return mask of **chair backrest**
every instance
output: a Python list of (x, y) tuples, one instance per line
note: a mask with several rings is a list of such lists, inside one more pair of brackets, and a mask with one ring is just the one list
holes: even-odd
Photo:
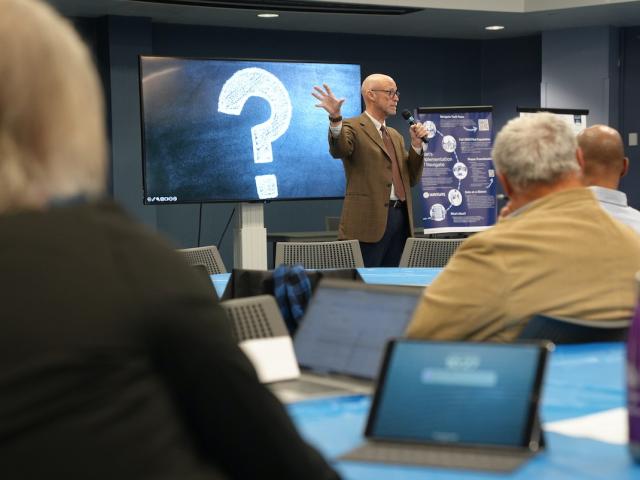
[(328, 231), (337, 231), (339, 228), (340, 221), (340, 217), (338, 216), (325, 216), (325, 230)]
[(216, 246), (210, 245), (212, 246), (195, 247), (197, 248), (179, 249), (178, 251), (190, 265), (204, 265), (210, 275), (214, 274), (227, 273), (226, 269)]
[(631, 321), (587, 321), (570, 318), (549, 316), (538, 314), (531, 318), (517, 338), (521, 340), (549, 340), (557, 344), (565, 344), (622, 341), (626, 340), (628, 329)]
[(364, 266), (362, 255), (358, 240), (343, 240), (345, 241), (321, 242), (278, 242), (276, 246), (275, 266), (283, 264), (289, 265), (301, 264), (307, 269), (359, 268)]
[(288, 332), (286, 326), (274, 297), (270, 295), (261, 295), (257, 296), (227, 300), (220, 303), (225, 310), (232, 321), (232, 333), (238, 342), (255, 339), (276, 337), (281, 336), (288, 336)]
[(261, 382), (267, 383), (298, 378), (300, 373), (291, 338), (288, 333), (284, 321), (273, 296), (267, 295), (228, 300), (221, 303), (232, 321), (232, 332), (240, 347), (252, 363)]
[(399, 267), (444, 267), (459, 245), (465, 240), (464, 238), (454, 239), (409, 238), (407, 240), (400, 260)]

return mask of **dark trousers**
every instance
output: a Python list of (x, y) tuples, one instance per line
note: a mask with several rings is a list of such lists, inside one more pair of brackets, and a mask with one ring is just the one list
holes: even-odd
[(360, 246), (362, 253), (365, 267), (398, 267), (403, 250), (410, 231), (407, 210), (405, 201), (394, 207), (395, 202), (392, 200), (389, 205), (387, 223), (384, 235), (380, 241), (374, 243), (360, 242)]

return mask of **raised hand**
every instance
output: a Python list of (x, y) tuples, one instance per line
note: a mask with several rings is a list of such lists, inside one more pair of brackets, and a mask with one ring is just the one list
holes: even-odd
[(323, 89), (317, 86), (313, 86), (315, 91), (310, 94), (321, 102), (315, 105), (315, 106), (323, 109), (328, 112), (331, 117), (336, 117), (340, 116), (342, 104), (345, 102), (345, 99), (337, 99), (327, 84), (323, 84)]

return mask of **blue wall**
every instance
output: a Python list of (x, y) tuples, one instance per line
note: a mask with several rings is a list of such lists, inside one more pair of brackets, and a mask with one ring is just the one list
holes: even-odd
[(541, 59), (541, 37), (536, 35), (505, 40), (488, 40), (482, 42), (482, 54), (481, 103), (494, 106), (494, 123), (496, 132), (510, 119), (517, 116), (516, 107), (540, 107)]
[(617, 113), (615, 98), (618, 68), (610, 60), (617, 57), (618, 51), (616, 29), (609, 27), (589, 27), (545, 32), (542, 36), (542, 69), (541, 106), (550, 108), (587, 109), (589, 113), (587, 120), (587, 125), (608, 124), (617, 127)]
[(622, 180), (620, 188), (627, 193), (630, 205), (640, 209), (640, 146), (628, 146), (628, 136), (630, 132), (640, 133), (640, 27), (632, 27), (623, 30), (620, 41), (621, 49), (622, 84), (620, 100), (622, 121), (620, 130), (626, 145), (625, 151), (630, 160), (630, 166), (629, 173)]
[[(485, 105), (493, 105), (494, 135), (510, 119), (518, 115), (515, 107), (540, 107), (541, 57), (541, 37), (537, 35), (504, 40), (487, 40), (482, 42), (481, 103)], [(502, 187), (498, 182), (497, 193), (503, 193)], [(499, 210), (504, 202), (498, 202)]]
[[(269, 31), (166, 24), (153, 24), (149, 19), (110, 17), (106, 19), (82, 20), (83, 30), (93, 44), (108, 95), (112, 135), (113, 195), (136, 217), (166, 235), (181, 247), (195, 246), (198, 238), (199, 205), (142, 206), (140, 123), (138, 107), (137, 58), (139, 54), (204, 57), (302, 60), (356, 63), (361, 64), (363, 77), (371, 73), (384, 72), (394, 77), (402, 93), (400, 109), (421, 106), (441, 106), (494, 104), (496, 108), (495, 124), (497, 129), (514, 114), (517, 105), (537, 106), (539, 102), (540, 68), (540, 37), (486, 41)], [(265, 224), (269, 232), (289, 231), (324, 230), (324, 216), (336, 216), (340, 214), (341, 200), (276, 202), (265, 205)], [(201, 244), (216, 244), (235, 205), (229, 204), (210, 204), (202, 207)], [(233, 262), (233, 222), (220, 247), (224, 261), (229, 268)], [(389, 124), (406, 134), (406, 125), (400, 117), (389, 119)], [(94, 22), (94, 32), (88, 25)]]

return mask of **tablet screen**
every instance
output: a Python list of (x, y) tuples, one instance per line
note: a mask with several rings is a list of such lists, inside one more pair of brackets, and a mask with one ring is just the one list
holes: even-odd
[(379, 438), (436, 443), (493, 445), (498, 446), (527, 446), (537, 406), (546, 349), (534, 344), (449, 343), (409, 341), (396, 341), (388, 350), (382, 382), (376, 393), (366, 435)]

